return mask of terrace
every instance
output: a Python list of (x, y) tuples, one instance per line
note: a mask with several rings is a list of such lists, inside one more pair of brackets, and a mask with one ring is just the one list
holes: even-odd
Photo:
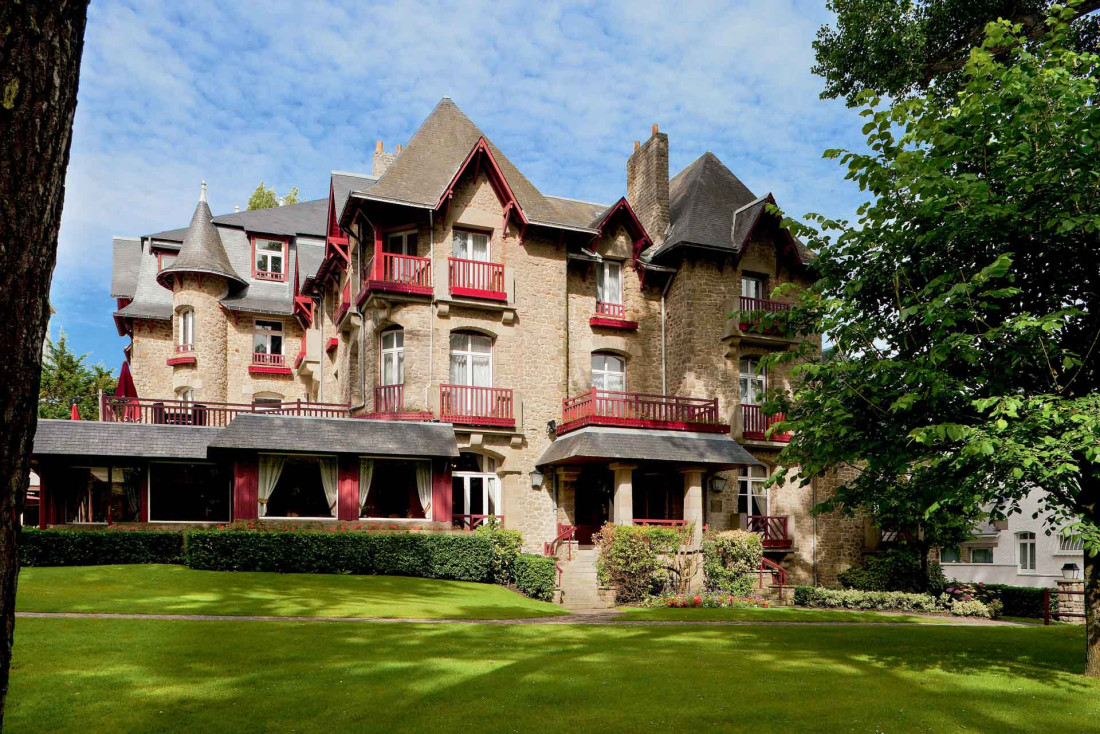
[(102, 395), (100, 399), (100, 420), (107, 422), (135, 423), (167, 425), (225, 427), (238, 415), (244, 413), (258, 413), (305, 417), (348, 417), (348, 404), (311, 403), (303, 401), (244, 404), (204, 401), (200, 402), (154, 398), (137, 398)]
[(562, 423), (556, 429), (558, 435), (586, 426), (607, 426), (726, 433), (730, 427), (720, 421), (717, 398), (697, 398), (607, 390), (593, 388), (586, 393), (563, 400)]

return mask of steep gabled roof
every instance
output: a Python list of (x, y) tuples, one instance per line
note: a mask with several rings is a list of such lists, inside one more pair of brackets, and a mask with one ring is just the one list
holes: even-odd
[(133, 298), (135, 294), (142, 250), (141, 238), (114, 237), (113, 242), (113, 262), (111, 292), (111, 297), (118, 298)]
[(339, 221), (348, 198), (352, 192), (367, 192), (379, 179), (365, 174), (337, 171), (331, 171), (331, 188), (335, 219)]
[(206, 186), (203, 182), (202, 192), (178, 255), (174, 263), (157, 273), (157, 281), (166, 287), (175, 274), (196, 273), (221, 276), (240, 285), (247, 285), (247, 281), (237, 274), (230, 263), (220, 236), (213, 222), (213, 218), (206, 200)]

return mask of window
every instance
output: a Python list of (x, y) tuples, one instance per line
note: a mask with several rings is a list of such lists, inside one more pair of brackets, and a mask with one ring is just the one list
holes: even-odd
[(491, 516), (503, 520), (499, 478), (495, 472), (497, 462), (492, 458), (463, 451), (452, 472), (452, 520), (455, 526), (467, 529), (472, 529)]
[(760, 299), (764, 299), (764, 279), (757, 277), (743, 275), (741, 279), (741, 296), (745, 298)]
[(383, 243), (383, 252), (387, 253), (405, 255), (416, 255), (417, 251), (418, 235), (415, 230), (410, 230), (387, 235)]
[(173, 252), (157, 251), (156, 253), (158, 260), (158, 271), (162, 270), (174, 264), (178, 255)]
[(941, 563), (959, 563), (961, 560), (960, 552), (958, 548), (942, 548), (941, 550), (940, 557)]
[(971, 549), (971, 562), (977, 564), (993, 564), (993, 549), (990, 547), (980, 547)]
[(194, 402), (194, 393), (192, 387), (181, 387), (176, 392), (177, 400), (178, 400), (184, 403), (190, 403)]
[(594, 353), (591, 360), (592, 368), (592, 387), (602, 390), (625, 391), (625, 360), (615, 355), (599, 353)]
[(94, 467), (75, 467), (62, 470), (63, 481), (58, 483), (57, 496), (60, 506), (62, 522), (69, 523), (137, 522), (140, 503), (140, 495), (144, 481), (144, 472), (137, 468), (114, 466)]
[(282, 396), (274, 393), (258, 393), (253, 396), (252, 404), (254, 408), (258, 410), (274, 410), (281, 409), (283, 398)]
[(177, 323), (178, 341), (177, 352), (190, 352), (194, 350), (194, 309), (187, 307), (180, 310), (177, 315)]
[(748, 405), (758, 405), (762, 402), (766, 387), (765, 375), (758, 374), (759, 366), (759, 359), (754, 357), (742, 357), (740, 361), (740, 385), (741, 403)]
[(739, 478), (738, 513), (751, 516), (758, 515), (765, 516), (769, 514), (769, 498), (766, 483), (769, 475), (765, 466), (752, 466), (743, 469)]
[(453, 234), (453, 249), (455, 258), (486, 262), (490, 262), (490, 242), (488, 234), (455, 230)]
[[(276, 321), (256, 320), (254, 334), (254, 362), (282, 362), (283, 346), (282, 322)], [(261, 356), (271, 358), (278, 356), (279, 360), (259, 358)]]
[(286, 243), (278, 240), (255, 239), (254, 243), (255, 257), (255, 275), (256, 279), (281, 281), (285, 280), (285, 269)]
[(403, 331), (400, 327), (388, 329), (381, 334), (381, 385), (396, 385), (403, 384)]
[(450, 335), (450, 379), (452, 384), (468, 386), (492, 387), (492, 341), (488, 336), (465, 332), (457, 332)]
[(1083, 552), (1084, 547), (1081, 535), (1061, 535), (1059, 538), (1059, 551), (1066, 553), (1078, 553)]
[(621, 263), (604, 261), (597, 265), (597, 300), (602, 303), (622, 304), (622, 290)]
[(259, 517), (302, 518), (329, 519), (337, 517), (338, 491), (338, 465), (336, 456), (297, 456), (260, 454), (258, 471)]
[(231, 494), (231, 481), (216, 465), (203, 464), (152, 463), (150, 467), (149, 506), (149, 521), (154, 522), (228, 522), (230, 518)]
[(365, 497), (360, 505), (359, 516), (363, 518), (430, 519), (433, 490), (433, 477), (431, 461), (382, 459), (362, 457), (360, 467), (360, 497)]
[(1036, 537), (1034, 532), (1021, 532), (1017, 534), (1018, 556), (1018, 567), (1020, 572), (1034, 572), (1036, 569)]

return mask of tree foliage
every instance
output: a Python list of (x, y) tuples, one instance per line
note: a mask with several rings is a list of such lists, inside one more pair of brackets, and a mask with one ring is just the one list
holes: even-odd
[(1097, 106), (1100, 55), (1075, 50), (1071, 25), (1078, 10), (1055, 6), (1043, 39), (1034, 42), (1020, 23), (993, 22), (966, 62), (960, 92), (950, 108), (930, 93), (881, 108), (876, 98), (866, 100), (868, 153), (828, 151), (848, 167), (847, 176), (871, 196), (855, 224), (811, 215), (812, 228), (790, 223), (821, 254), (814, 266), (821, 278), (786, 318), (802, 333), (826, 333), (836, 346), (833, 359), (821, 360), (810, 341), (774, 360), (806, 360), (795, 368), (797, 386), (792, 398), (773, 397), (769, 408), (786, 410), (786, 420), (776, 428), (795, 432), (781, 459), (805, 482), (843, 467), (859, 466), (826, 506), (880, 512), (885, 505), (923, 524), (938, 518), (969, 517), (991, 507), (994, 517), (1019, 511), (1019, 501), (1037, 487), (1044, 491), (1043, 515), (1054, 528), (1067, 524), (1085, 540), (1090, 672), (1100, 674), (1100, 378), (1100, 167), (1100, 110)]
[[(816, 63), (812, 71), (826, 79), (826, 86), (821, 98), (846, 98), (851, 106), (857, 106), (860, 93), (868, 91), (897, 98), (932, 90), (943, 100), (950, 99), (964, 81), (964, 70), (971, 48), (978, 43), (988, 22), (1004, 18), (1019, 25), (1019, 37), (1025, 40), (1039, 39), (1048, 30), (1046, 19), (1052, 0), (851, 0), (829, 0), (827, 7), (836, 14), (835, 26), (822, 26), (815, 41)], [(1100, 2), (1089, 0), (1076, 7), (1069, 39), (1078, 50), (1096, 49), (1100, 34), (1100, 16), (1091, 13), (1100, 7)], [(991, 48), (994, 53), (1008, 52), (1009, 46)]]
[(279, 197), (273, 188), (267, 188), (262, 180), (248, 199), (247, 210), (251, 211), (289, 205), (299, 204), (299, 191), (297, 187), (291, 187), (285, 196)]
[(43, 365), (38, 406), (38, 418), (66, 419), (70, 417), (72, 404), (76, 402), (81, 419), (92, 420), (98, 419), (98, 394), (100, 390), (112, 394), (117, 382), (111, 370), (102, 364), (85, 365), (86, 355), (76, 355), (69, 347), (65, 334), (62, 330), (57, 341), (47, 340)]

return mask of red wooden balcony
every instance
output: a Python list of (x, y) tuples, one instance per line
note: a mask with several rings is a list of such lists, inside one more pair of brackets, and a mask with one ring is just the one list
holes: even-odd
[(559, 435), (584, 426), (597, 425), (697, 431), (721, 433), (728, 432), (729, 426), (720, 422), (717, 399), (710, 399), (613, 391), (594, 388), (587, 392), (563, 401), (562, 422), (556, 431)]
[[(757, 321), (754, 314), (771, 314), (785, 312), (791, 310), (791, 304), (779, 301), (741, 296), (740, 301), (740, 312), (739, 328), (743, 330), (752, 330), (756, 328)], [(775, 330), (769, 328), (770, 332)]]
[(788, 532), (788, 516), (748, 515), (745, 530), (760, 535), (764, 548), (785, 548), (791, 546), (791, 539)]
[(283, 376), (291, 374), (291, 370), (286, 364), (285, 355), (278, 354), (252, 353), (252, 363), (249, 367), (250, 374), (256, 374), (279, 375)]
[(744, 439), (761, 440), (767, 440), (779, 442), (790, 442), (790, 434), (774, 432), (771, 436), (766, 435), (769, 428), (784, 419), (784, 413), (778, 413), (771, 415), (765, 415), (760, 405), (754, 405), (742, 404), (743, 416), (743, 435)]
[(190, 402), (171, 399), (117, 397), (105, 395), (101, 397), (100, 421), (112, 422), (223, 427), (227, 425), (240, 413), (274, 413), (279, 415), (342, 418), (350, 417), (347, 404), (326, 404), (301, 401), (259, 404), (240, 404), (199, 401)]
[(375, 386), (373, 390), (374, 399), (372, 412), (359, 416), (366, 419), (391, 420), (431, 420), (432, 416), (430, 412), (422, 410), (406, 410), (404, 399), (404, 385), (400, 384)]
[(371, 292), (390, 292), (417, 295), (433, 295), (431, 258), (389, 253), (384, 252), (371, 258), (365, 269), (363, 286), (356, 300), (361, 305)]
[(503, 301), (507, 301), (504, 277), (504, 266), (500, 264), (451, 257), (448, 264), (450, 294), (456, 296)]
[(460, 424), (505, 427), (515, 426), (513, 407), (513, 391), (509, 389), (448, 384), (440, 384), (440, 421)]
[(626, 309), (624, 304), (597, 301), (595, 314), (590, 320), (590, 325), (599, 327), (619, 329), (633, 331), (638, 329), (638, 322), (626, 319)]

